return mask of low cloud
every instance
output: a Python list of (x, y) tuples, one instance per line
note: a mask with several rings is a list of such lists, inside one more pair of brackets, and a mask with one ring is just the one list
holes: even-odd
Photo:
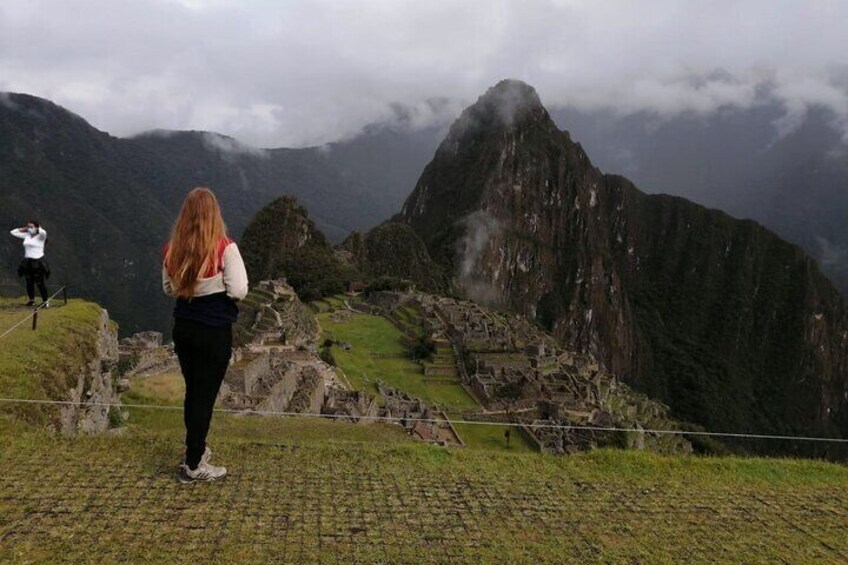
[(266, 158), (268, 154), (265, 149), (257, 148), (240, 142), (233, 138), (215, 133), (208, 132), (204, 132), (203, 137), (203, 142), (209, 149), (216, 150), (226, 155), (247, 155)]
[(783, 104), (786, 113), (776, 123), (779, 137), (783, 137), (796, 130), (803, 123), (810, 108), (815, 107), (825, 108), (830, 111), (833, 116), (832, 125), (842, 133), (843, 142), (848, 142), (848, 93), (844, 84), (840, 84), (842, 76), (828, 77), (799, 76), (784, 80), (775, 85), (774, 92), (774, 97)]
[(216, 131), (257, 147), (320, 145), (355, 136), (371, 123), (417, 128), (448, 123), (490, 86), (509, 76), (534, 85), (545, 105), (610, 110), (624, 114), (647, 111), (663, 118), (685, 112), (707, 114), (728, 106), (746, 108), (771, 100), (783, 105), (786, 114), (774, 125), (779, 134), (786, 134), (802, 122), (811, 106), (831, 109), (835, 127), (848, 133), (848, 68), (843, 61), (848, 45), (843, 23), (848, 20), (848, 3), (776, 0), (687, 2), (656, 0), (649, 10), (635, 1), (581, 2), (570, 0), (470, 0), (459, 4), (405, 0), (349, 2), (325, 0), (291, 3), (255, 3), (230, 0), (141, 0), (129, 3), (93, 0), (80, 3), (57, 0), (6, 0), (0, 4), (0, 90), (26, 92), (54, 100), (114, 135), (129, 135), (156, 128)]

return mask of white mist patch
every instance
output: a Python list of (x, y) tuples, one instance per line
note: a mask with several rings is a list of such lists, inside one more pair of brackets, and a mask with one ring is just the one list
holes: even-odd
[(209, 149), (216, 150), (225, 155), (237, 156), (246, 155), (264, 158), (268, 156), (266, 149), (259, 148), (242, 143), (233, 138), (219, 134), (210, 132), (204, 132), (202, 137), (204, 145)]
[(848, 250), (846, 247), (836, 244), (821, 236), (815, 236), (820, 249), (818, 256), (822, 266), (830, 267), (836, 265), (844, 264), (848, 255)]
[(521, 81), (511, 80), (506, 80), (497, 85), (496, 95), (494, 99), (499, 117), (508, 126), (512, 125), (519, 111), (524, 110), (530, 105), (535, 104), (541, 104), (537, 95), (534, 89)]
[(171, 137), (175, 135), (180, 132), (175, 130), (161, 129), (153, 129), (136, 134), (128, 137), (131, 139), (136, 138), (152, 137), (157, 138), (163, 138), (163, 139)]
[(521, 81), (512, 79), (505, 79), (487, 90), (483, 95), (479, 97), (476, 103), (465, 110), (451, 127), (447, 141), (452, 140), (455, 144), (459, 138), (489, 122), (493, 115), (498, 123), (506, 127), (511, 127), (518, 117), (537, 107), (541, 107), (541, 102), (535, 88)]
[(468, 215), (459, 222), (465, 229), (465, 235), (457, 242), (457, 261), (458, 267), (457, 282), (468, 298), (485, 305), (494, 304), (499, 301), (499, 292), (493, 283), (492, 276), (486, 274), (484, 267), (484, 260), (491, 241), (499, 235), (503, 229), (501, 222), (485, 210), (479, 210)]
[(402, 130), (414, 131), (433, 126), (438, 126), (446, 129), (461, 113), (463, 109), (463, 103), (457, 99), (441, 97), (433, 97), (425, 100), (409, 103), (392, 103), (388, 105), (393, 115), (387, 120), (387, 124)]
[(0, 92), (0, 105), (13, 111), (18, 111), (19, 107), (11, 98), (10, 94), (6, 92)]
[(782, 139), (796, 130), (805, 122), (809, 109), (814, 107), (825, 108), (832, 113), (831, 126), (841, 133), (843, 143), (848, 143), (848, 94), (843, 76), (841, 84), (832, 77), (802, 76), (787, 78), (775, 85), (773, 96), (782, 103), (786, 113), (775, 122), (778, 139)]

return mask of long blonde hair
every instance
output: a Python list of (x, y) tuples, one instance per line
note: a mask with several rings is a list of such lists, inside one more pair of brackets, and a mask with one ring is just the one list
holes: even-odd
[(173, 291), (178, 297), (189, 298), (193, 296), (197, 280), (210, 270), (215, 271), (219, 266), (218, 248), (221, 240), (227, 236), (227, 232), (216, 197), (209, 188), (198, 187), (188, 193), (173, 227), (170, 241), (167, 247), (164, 260), (166, 269), (171, 279)]

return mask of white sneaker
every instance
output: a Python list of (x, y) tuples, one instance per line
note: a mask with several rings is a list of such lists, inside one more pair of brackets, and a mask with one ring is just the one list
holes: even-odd
[[(205, 448), (204, 452), (201, 457), (200, 461), (201, 463), (208, 462), (211, 457), (212, 453), (211, 449), (207, 445)], [(185, 460), (185, 455), (186, 453), (184, 449), (183, 456), (184, 462)]]
[(220, 466), (215, 466), (203, 461), (192, 471), (186, 464), (182, 464), (179, 472), (178, 479), (182, 484), (186, 484), (198, 481), (212, 481), (221, 479), (225, 477), (227, 473), (226, 467)]

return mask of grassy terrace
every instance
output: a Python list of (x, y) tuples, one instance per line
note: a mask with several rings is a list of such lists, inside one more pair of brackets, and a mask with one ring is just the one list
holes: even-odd
[[(351, 343), (351, 349), (346, 351), (340, 347), (333, 347), (333, 355), (337, 364), (345, 373), (353, 387), (379, 396), (375, 382), (378, 378), (403, 391), (421, 398), (429, 403), (439, 405), (449, 413), (458, 415), (467, 410), (477, 410), (479, 406), (460, 384), (455, 370), (449, 375), (425, 376), (421, 365), (410, 360), (406, 354), (401, 331), (392, 322), (382, 317), (352, 312), (346, 321), (334, 321), (330, 310), (321, 310), (317, 316), (325, 335), (332, 335), (334, 339)], [(505, 428), (494, 426), (458, 425), (457, 430), (468, 448), (492, 449), (510, 452), (532, 451), (530, 444), (519, 434), (513, 432), (508, 449), (504, 436)], [(420, 313), (410, 307), (399, 312), (399, 319), (410, 328), (416, 327)], [(434, 359), (438, 365), (454, 360), (452, 349), (438, 349)]]
[[(286, 419), (215, 414), (210, 439), (215, 461), (229, 466), (229, 477), (218, 483), (181, 486), (175, 477), (183, 442), (182, 411), (157, 408), (129, 408), (129, 424), (118, 434), (68, 439), (47, 434), (38, 424), (21, 418), (0, 417), (0, 563), (80, 562), (85, 563), (140, 562), (426, 563), (699, 562), (848, 562), (848, 467), (812, 461), (658, 456), (641, 452), (602, 450), (562, 458), (523, 452), (514, 433), (511, 453), (498, 452), (502, 429), (462, 426), (459, 433), (491, 449), (446, 449), (415, 442), (396, 426), (343, 424), (320, 419)], [(60, 369), (85, 350), (99, 311), (94, 305), (73, 301), (70, 306), (45, 313), (42, 329), (53, 349), (43, 349), (23, 330), (0, 347), (0, 382), (4, 394), (49, 394), (45, 386), (62, 375)], [(136, 378), (124, 402), (178, 408), (183, 389), (178, 373)], [(19, 320), (23, 312), (0, 309), (2, 320)]]
[(322, 313), (317, 316), (323, 330), (337, 340), (350, 342), (352, 348), (346, 351), (340, 347), (333, 347), (333, 354), (338, 366), (342, 368), (355, 388), (377, 394), (376, 379), (380, 379), (397, 388), (431, 403), (439, 405), (454, 411), (478, 408), (475, 402), (458, 383), (434, 383), (426, 381), (420, 364), (411, 361), (406, 354), (400, 331), (389, 321), (379, 316), (356, 313), (351, 313), (347, 321), (333, 321), (330, 313)]
[[(265, 441), (291, 441), (332, 439), (345, 441), (381, 443), (416, 443), (399, 426), (384, 424), (351, 426), (320, 419), (309, 421), (294, 419), (243, 417), (226, 414), (215, 414), (214, 432), (224, 437), (250, 438)], [(182, 376), (177, 373), (163, 373), (155, 376), (132, 379), (132, 389), (122, 396), (122, 401), (128, 404), (180, 407), (184, 392)], [(467, 424), (456, 424), (457, 430), (469, 449), (482, 449), (516, 453), (533, 451), (531, 447), (517, 431), (513, 432), (507, 448), (502, 427)], [(182, 412), (177, 410), (163, 410), (131, 408), (130, 428), (163, 432), (180, 429), (182, 425)]]
[(155, 431), (133, 428), (121, 436), (59, 440), (35, 432), (0, 435), (0, 562), (160, 562), (413, 563), (596, 562), (843, 562), (848, 560), (848, 468), (829, 464), (783, 460), (651, 456), (645, 453), (603, 450), (570, 457), (501, 454), (471, 450), (447, 450), (422, 444), (344, 443), (307, 428), (334, 424), (306, 421), (295, 435), (273, 442), (244, 434), (223, 436), (219, 425), (213, 432), (214, 459), (230, 466), (230, 477), (219, 483), (182, 486), (174, 478), (181, 451), (181, 430)]
[[(32, 331), (30, 321), (26, 322), (0, 341), (0, 396), (8, 398), (47, 399), (61, 399), (75, 381), (78, 370), (84, 361), (94, 354), (94, 337), (98, 326), (101, 309), (98, 305), (79, 300), (70, 300), (68, 305), (40, 311), (37, 330)], [(31, 309), (22, 307), (26, 299), (0, 298), (0, 334), (31, 314)], [(13, 415), (28, 421), (42, 423), (47, 409), (29, 405), (0, 405), (0, 418), (7, 418)]]
[(346, 297), (343, 295), (333, 295), (314, 301), (308, 303), (308, 306), (316, 313), (327, 312), (336, 309), (345, 308), (344, 301)]

